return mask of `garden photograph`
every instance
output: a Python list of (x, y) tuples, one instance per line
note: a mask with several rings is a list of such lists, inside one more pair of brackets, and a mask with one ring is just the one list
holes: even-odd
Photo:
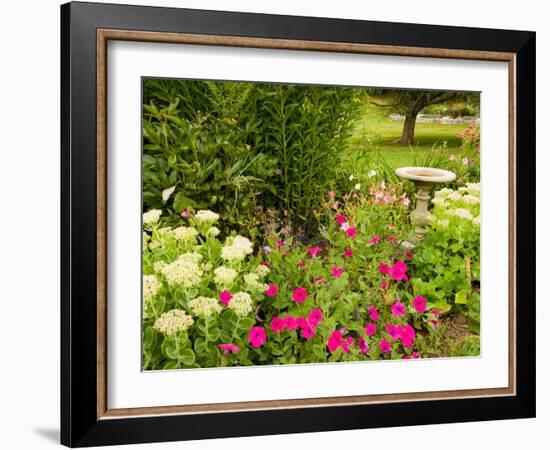
[(436, 358), (479, 357), (481, 353), (480, 306), (480, 195), (480, 92), (474, 92), (202, 80), (142, 78), (142, 371), (248, 366), (379, 361)]

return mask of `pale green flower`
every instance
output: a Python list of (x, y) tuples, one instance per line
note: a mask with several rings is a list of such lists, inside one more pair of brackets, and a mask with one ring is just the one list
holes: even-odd
[(214, 223), (219, 220), (219, 215), (209, 210), (200, 210), (195, 214), (194, 219), (200, 222), (205, 222), (210, 224)]
[(239, 261), (244, 259), (245, 257), (253, 252), (253, 246), (250, 240), (241, 236), (237, 236), (233, 238), (228, 238), (225, 245), (222, 248), (221, 254), (222, 258), (228, 261)]
[(181, 226), (174, 229), (170, 232), (173, 237), (177, 240), (184, 241), (195, 239), (198, 234), (197, 230), (195, 228), (191, 227), (190, 227)]
[(268, 287), (267, 284), (262, 283), (259, 281), (260, 277), (257, 273), (249, 273), (244, 276), (244, 280), (247, 290), (248, 290), (254, 293), (260, 293), (265, 292)]
[(243, 317), (249, 314), (253, 309), (253, 304), (251, 296), (245, 292), (239, 292), (234, 294), (229, 303), (229, 308), (233, 309), (238, 316)]
[(200, 261), (201, 255), (190, 253), (179, 256), (179, 258), (161, 268), (161, 272), (166, 278), (170, 285), (176, 284), (180, 284), (184, 287), (189, 288), (196, 286), (201, 283), (202, 275), (202, 271), (198, 263)]
[(188, 301), (188, 305), (194, 315), (201, 317), (207, 317), (215, 313), (221, 312), (222, 308), (217, 299), (213, 298), (200, 296)]
[(233, 269), (221, 266), (214, 270), (215, 277), (214, 278), (214, 282), (219, 285), (230, 285), (234, 281), (237, 276), (237, 272)]
[(191, 327), (194, 322), (191, 316), (179, 309), (174, 309), (162, 314), (155, 322), (153, 328), (159, 332), (167, 335), (171, 335), (179, 331), (185, 331)]
[(143, 214), (143, 223), (146, 224), (150, 224), (158, 222), (159, 219), (162, 213), (162, 211), (157, 209), (153, 209), (148, 211)]

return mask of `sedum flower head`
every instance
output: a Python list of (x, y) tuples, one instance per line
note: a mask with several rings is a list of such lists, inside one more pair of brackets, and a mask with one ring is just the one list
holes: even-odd
[(177, 240), (182, 241), (186, 241), (194, 239), (198, 234), (197, 230), (195, 228), (191, 227), (190, 227), (181, 226), (171, 230), (170, 234)]
[(157, 331), (166, 335), (171, 335), (179, 331), (185, 331), (191, 327), (194, 322), (191, 316), (179, 309), (174, 309), (162, 314), (155, 322), (153, 327)]
[(235, 279), (238, 273), (233, 269), (221, 266), (214, 270), (214, 282), (218, 285), (230, 285)]
[(200, 296), (193, 299), (188, 302), (189, 307), (194, 315), (201, 317), (207, 317), (215, 313), (219, 313), (222, 309), (217, 299), (213, 298)]
[(434, 196), (437, 197), (446, 197), (450, 194), (453, 193), (453, 190), (449, 188), (443, 188), (435, 192)]
[(209, 210), (200, 210), (195, 214), (194, 219), (200, 222), (205, 222), (210, 224), (214, 223), (219, 220), (219, 215)]
[(448, 195), (447, 198), (454, 201), (460, 200), (462, 199), (462, 195), (458, 192), (456, 191), (454, 191)]
[(269, 267), (266, 266), (261, 264), (256, 268), (255, 273), (261, 278), (263, 278), (268, 275), (270, 271)]
[(445, 206), (446, 204), (445, 198), (440, 196), (441, 197), (437, 197), (437, 196), (432, 199), (432, 203), (436, 205)]
[(143, 223), (146, 224), (156, 223), (159, 219), (162, 213), (162, 211), (157, 209), (153, 209), (148, 211), (143, 214)]
[(241, 317), (248, 315), (253, 309), (253, 305), (251, 296), (245, 292), (239, 292), (234, 294), (229, 304), (229, 308), (233, 309), (236, 314)]
[(463, 197), (463, 201), (468, 204), (475, 204), (480, 203), (480, 198), (474, 195), (468, 194), (464, 196)]
[(189, 253), (182, 255), (171, 263), (167, 264), (160, 269), (161, 273), (165, 276), (170, 285), (179, 284), (187, 288), (193, 287), (198, 285), (202, 278), (202, 271), (199, 265), (199, 262), (202, 257), (198, 254), (194, 253)]
[(461, 208), (457, 208), (451, 213), (454, 215), (458, 217), (463, 218), (468, 220), (472, 220), (473, 218), (472, 214), (467, 209)]
[(244, 259), (247, 255), (251, 254), (253, 250), (253, 246), (250, 240), (244, 237), (240, 236), (235, 236), (237, 237), (227, 239), (226, 243), (222, 249), (221, 254), (222, 258), (228, 261), (239, 261)]
[(211, 226), (206, 232), (206, 236), (209, 237), (215, 237), (219, 235), (220, 233), (220, 229), (214, 226)]
[(160, 283), (155, 275), (143, 275), (143, 299), (145, 303), (152, 298), (158, 291), (160, 287)]
[(268, 285), (264, 283), (260, 282), (260, 276), (256, 273), (249, 273), (244, 276), (244, 280), (247, 290), (254, 293), (262, 293), (266, 291), (268, 287)]

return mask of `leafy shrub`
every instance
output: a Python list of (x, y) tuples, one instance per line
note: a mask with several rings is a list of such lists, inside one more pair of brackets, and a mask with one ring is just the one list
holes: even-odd
[(479, 184), (469, 183), (464, 187), (454, 190), (446, 188), (437, 191), (433, 199), (434, 207), (430, 225), (430, 231), (416, 249), (415, 258), (413, 283), (415, 290), (428, 299), (431, 306), (444, 312), (448, 312), (452, 309), (462, 309), (470, 320), (471, 329), (479, 332), (479, 322), (480, 238), (480, 223)]

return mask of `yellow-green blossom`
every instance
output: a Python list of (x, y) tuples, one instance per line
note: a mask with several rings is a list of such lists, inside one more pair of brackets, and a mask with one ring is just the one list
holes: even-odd
[(251, 254), (253, 250), (253, 246), (250, 240), (241, 236), (237, 236), (233, 238), (228, 238), (225, 245), (222, 249), (221, 254), (222, 258), (228, 261), (239, 261), (244, 259), (247, 255)]
[(260, 276), (258, 277), (264, 278), (268, 273), (269, 275), (270, 269), (266, 266), (264, 265), (260, 265), (256, 268), (255, 272)]
[(143, 301), (146, 302), (152, 298), (158, 291), (160, 287), (160, 283), (155, 275), (143, 275)]
[(189, 307), (194, 315), (202, 317), (207, 317), (215, 313), (219, 313), (222, 308), (217, 299), (213, 298), (200, 296), (193, 299), (188, 302)]
[(214, 270), (215, 277), (214, 278), (214, 282), (219, 285), (230, 285), (235, 279), (238, 273), (233, 269), (221, 266)]
[(214, 223), (219, 219), (219, 215), (209, 210), (200, 210), (195, 214), (194, 219), (200, 222)]
[(199, 265), (201, 255), (198, 255), (198, 260), (194, 255), (198, 254), (189, 253), (180, 256), (179, 258), (161, 268), (161, 272), (166, 278), (169, 284), (180, 284), (184, 287), (188, 288), (196, 286), (201, 282), (202, 276), (202, 271)]
[(195, 229), (196, 228), (190, 227), (181, 226), (174, 229), (170, 232), (173, 237), (178, 240), (182, 241), (186, 241), (194, 239), (198, 234), (197, 230)]
[(249, 273), (244, 276), (244, 280), (247, 290), (254, 293), (260, 293), (264, 292), (268, 288), (267, 284), (262, 283), (259, 281), (260, 277), (257, 273)]
[(143, 223), (146, 224), (156, 223), (159, 219), (162, 213), (162, 211), (157, 209), (153, 209), (148, 211), (143, 214)]
[(253, 309), (253, 304), (251, 296), (245, 292), (239, 292), (234, 294), (229, 304), (229, 308), (233, 309), (238, 316), (243, 317), (249, 314)]
[(191, 327), (194, 322), (191, 316), (179, 309), (174, 309), (162, 314), (155, 322), (153, 327), (157, 331), (166, 335), (171, 335), (179, 331), (185, 331)]

